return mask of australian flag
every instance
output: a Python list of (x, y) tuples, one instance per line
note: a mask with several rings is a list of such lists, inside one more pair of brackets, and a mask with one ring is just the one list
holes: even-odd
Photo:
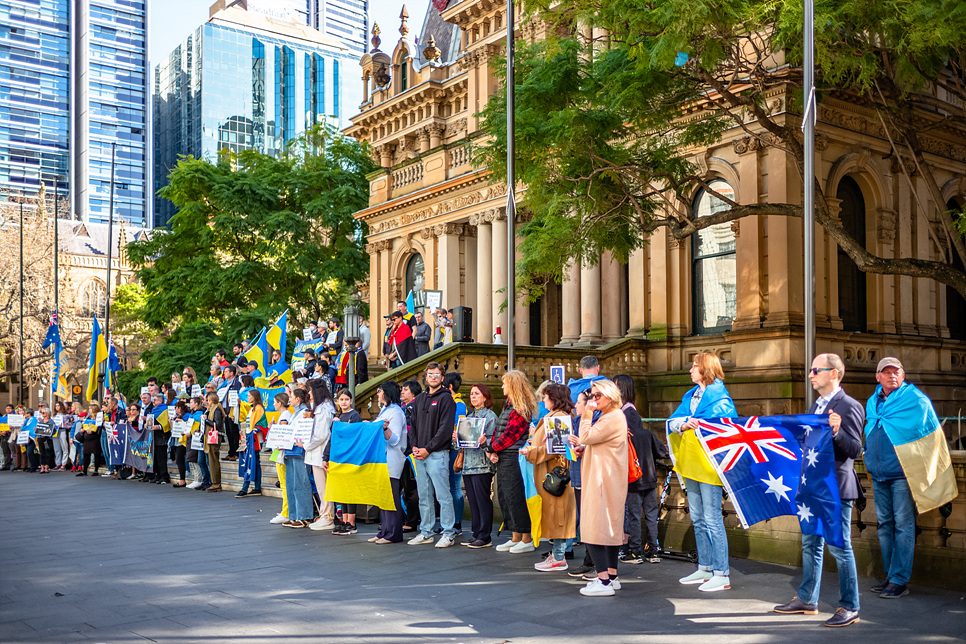
[(825, 415), (791, 415), (780, 416), (701, 420), (696, 434), (724, 484), (744, 528), (764, 520), (783, 515), (798, 515), (803, 534), (819, 534), (833, 545), (844, 547), (841, 518), (841, 502), (836, 474), (831, 428)]

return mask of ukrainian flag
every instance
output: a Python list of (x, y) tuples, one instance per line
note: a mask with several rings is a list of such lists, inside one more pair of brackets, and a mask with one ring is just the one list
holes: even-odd
[(286, 310), (278, 320), (268, 332), (266, 337), (269, 348), (278, 349), (284, 355), (286, 349), (287, 335), (287, 312)]
[(539, 545), (542, 532), (542, 500), (539, 495), (534, 478), (534, 469), (532, 464), (528, 462), (525, 456), (520, 454), (518, 460), (524, 484), (524, 489), (528, 511), (531, 521), (531, 535), (535, 546)]
[(99, 364), (108, 358), (108, 352), (104, 336), (95, 316), (93, 322), (91, 346), (89, 360), (88, 384), (86, 394), (89, 401), (94, 398), (97, 392), (97, 384), (99, 372)]
[(112, 338), (109, 344), (109, 354), (107, 364), (107, 369), (106, 373), (105, 386), (107, 390), (112, 391), (117, 389), (117, 374), (121, 369), (114, 342)]
[(5, 432), (10, 431), (10, 428), (7, 419), (6, 415), (0, 417), (0, 432)]
[(163, 406), (161, 412), (155, 415), (155, 422), (161, 426), (164, 432), (170, 432), (170, 422), (168, 414), (168, 408), (165, 406)]
[(45, 349), (52, 344), (54, 348), (52, 372), (51, 377), (53, 395), (55, 395), (65, 399), (69, 397), (67, 390), (66, 381), (64, 377), (61, 373), (63, 367), (66, 363), (67, 355), (63, 347), (59, 332), (59, 328), (56, 309), (52, 314), (49, 327), (43, 344), (41, 349)]
[(397, 510), (392, 494), (386, 456), (386, 446), (382, 422), (372, 422), (352, 423), (336, 422), (332, 424), (329, 467), (324, 500), (330, 502), (373, 505), (385, 510)]
[(247, 360), (257, 362), (258, 366), (256, 373), (259, 378), (266, 367), (270, 353), (267, 342), (266, 335), (266, 330), (264, 327), (254, 341), (249, 346), (248, 350), (242, 354)]
[(911, 383), (905, 383), (892, 393), (881, 404), (877, 406), (881, 384), (867, 402), (865, 432), (867, 437), (879, 422), (893, 445), (920, 514), (945, 504), (957, 496), (958, 489), (944, 432), (929, 398)]

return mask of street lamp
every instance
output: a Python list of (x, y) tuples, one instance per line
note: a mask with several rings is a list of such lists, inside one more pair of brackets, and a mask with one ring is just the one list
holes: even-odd
[(348, 345), (349, 349), (349, 363), (347, 368), (348, 383), (349, 389), (354, 401), (355, 397), (355, 370), (356, 352), (355, 345), (360, 339), (360, 331), (361, 319), (358, 306), (352, 304), (345, 307), (343, 312), (344, 316), (344, 340)]

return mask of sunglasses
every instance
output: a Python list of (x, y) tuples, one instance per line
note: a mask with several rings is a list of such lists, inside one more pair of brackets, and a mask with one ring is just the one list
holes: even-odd
[(820, 372), (829, 371), (833, 370), (833, 368), (812, 368), (808, 371), (811, 375), (815, 375), (817, 376)]
[(592, 393), (590, 397), (596, 401), (601, 399), (601, 398), (605, 395), (600, 392), (594, 392), (596, 393)]
[(427, 379), (431, 378), (435, 379), (436, 378), (442, 378), (442, 374), (431, 373), (425, 374)]

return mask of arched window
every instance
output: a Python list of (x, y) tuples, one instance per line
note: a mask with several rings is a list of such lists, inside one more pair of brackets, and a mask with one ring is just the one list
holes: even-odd
[[(692, 281), (694, 334), (722, 333), (730, 330), (736, 314), (737, 297), (736, 250), (735, 235), (729, 223), (722, 223), (703, 229), (692, 235)], [(730, 205), (703, 189), (697, 195), (694, 202), (695, 217), (703, 217), (728, 209)], [(734, 190), (725, 180), (717, 179), (709, 183), (710, 188), (722, 195), (734, 200)]]
[(417, 308), (422, 308), (425, 302), (425, 295), (423, 291), (425, 286), (424, 277), (424, 261), (420, 254), (416, 253), (408, 261), (406, 266), (405, 281), (406, 290), (404, 296), (412, 289), (414, 297), (414, 303)]
[(97, 280), (91, 280), (85, 284), (80, 293), (80, 304), (82, 317), (91, 318), (95, 316), (103, 318), (106, 312), (106, 289), (103, 283)]
[[(839, 314), (845, 331), (858, 332), (867, 332), (867, 321), (866, 276), (840, 247), (837, 252)], [(836, 197), (840, 202), (840, 218), (843, 228), (864, 248), (866, 243), (865, 216), (865, 204), (861, 189), (852, 177), (843, 177), (837, 189)]]
[(405, 92), (408, 88), (408, 64), (404, 58), (401, 63), (400, 78), (400, 91)]

